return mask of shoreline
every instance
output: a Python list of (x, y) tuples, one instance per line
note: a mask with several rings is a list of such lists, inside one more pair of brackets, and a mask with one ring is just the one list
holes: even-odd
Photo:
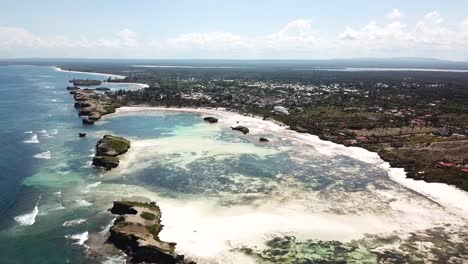
[(119, 79), (123, 79), (127, 76), (112, 74), (101, 73), (93, 72), (87, 72), (79, 71), (65, 70), (57, 66), (50, 66), (57, 71), (61, 72), (74, 73), (91, 74), (93, 75), (104, 76), (114, 77)]
[[(53, 69), (60, 72), (71, 73), (90, 74), (100, 76), (104, 76), (113, 77), (119, 79), (123, 79), (127, 77), (123, 75), (109, 74), (105, 73), (89, 72), (78, 71), (64, 70), (61, 68), (56, 66), (52, 66)], [(139, 89), (146, 88), (150, 87), (149, 86), (148, 84), (141, 83), (121, 82), (108, 82), (104, 79), (103, 84), (122, 85), (134, 85), (139, 87)]]
[(149, 85), (148, 84), (140, 83), (123, 82), (110, 82), (104, 81), (103, 84), (120, 85), (134, 85), (140, 87), (140, 89), (145, 88), (149, 88)]
[[(219, 123), (228, 127), (235, 124), (247, 126), (251, 130), (250, 135), (268, 132), (295, 140), (308, 145), (315, 146), (318, 151), (325, 155), (330, 156), (346, 155), (365, 163), (374, 165), (386, 171), (390, 179), (408, 189), (415, 192), (440, 205), (451, 212), (468, 219), (468, 205), (463, 205), (460, 201), (468, 200), (468, 193), (451, 185), (443, 183), (427, 182), (420, 180), (416, 180), (407, 177), (403, 168), (395, 168), (391, 167), (390, 163), (385, 161), (376, 153), (363, 148), (343, 145), (330, 141), (322, 140), (316, 135), (300, 133), (277, 121), (271, 120), (263, 120), (257, 116), (247, 116), (221, 108), (185, 108), (163, 107), (139, 106), (125, 106), (117, 109), (115, 113), (113, 113), (102, 117), (105, 118), (129, 113), (170, 112), (195, 113), (220, 117)], [(318, 147), (326, 147), (326, 149), (321, 149)]]

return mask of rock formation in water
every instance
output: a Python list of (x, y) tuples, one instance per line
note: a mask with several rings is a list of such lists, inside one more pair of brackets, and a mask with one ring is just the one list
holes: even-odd
[(107, 87), (97, 87), (99, 88), (95, 88), (95, 90), (100, 91), (110, 91), (111, 89)]
[(81, 89), (80, 88), (76, 86), (68, 86), (66, 89), (70, 91), (73, 91)]
[(96, 166), (105, 168), (107, 170), (117, 167), (119, 165), (119, 161), (118, 156), (127, 152), (130, 147), (130, 141), (127, 140), (121, 137), (114, 136), (110, 135), (105, 135), (102, 139), (98, 141), (95, 147), (96, 153), (94, 158), (92, 164)]
[(259, 140), (261, 142), (269, 142), (269, 140), (268, 139), (264, 137), (260, 137)]
[(247, 127), (241, 126), (235, 126), (237, 127), (232, 127), (232, 130), (236, 130), (242, 132), (244, 134), (245, 134), (249, 133), (249, 129)]
[(217, 123), (218, 121), (218, 119), (214, 117), (206, 117), (205, 116), (204, 121), (206, 121), (210, 123)]
[(113, 206), (110, 210), (111, 213), (119, 215), (110, 229), (110, 235), (107, 241), (115, 246), (125, 252), (130, 262), (135, 263), (180, 264), (189, 264), (194, 262), (185, 260), (183, 255), (180, 255), (175, 252), (176, 243), (161, 241), (158, 236), (163, 227), (161, 223), (161, 209), (153, 202), (147, 203), (128, 201), (115, 201)]
[(74, 86), (86, 86), (99, 85), (103, 82), (99, 80), (81, 79), (74, 79), (69, 81), (72, 83), (73, 83)]
[(92, 125), (95, 121), (99, 120), (102, 116), (107, 114), (114, 113), (116, 108), (119, 107), (115, 100), (107, 94), (98, 93), (91, 89), (83, 89), (76, 87), (69, 92), (73, 95), (75, 102), (74, 107), (78, 109), (78, 115), (84, 117), (82, 121), (84, 125)]

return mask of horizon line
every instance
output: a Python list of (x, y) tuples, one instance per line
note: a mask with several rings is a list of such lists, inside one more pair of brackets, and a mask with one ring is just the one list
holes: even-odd
[(177, 60), (208, 61), (322, 61), (345, 60), (409, 60), (407, 61), (415, 60), (449, 62), (461, 62), (468, 63), (468, 60), (458, 60), (444, 59), (433, 57), (363, 57), (341, 58), (315, 59), (298, 59), (290, 58), (292, 59), (282, 58), (242, 58), (238, 59), (228, 58), (105, 58), (75, 57), (17, 57), (13, 58), (0, 58), (2, 61), (9, 60)]

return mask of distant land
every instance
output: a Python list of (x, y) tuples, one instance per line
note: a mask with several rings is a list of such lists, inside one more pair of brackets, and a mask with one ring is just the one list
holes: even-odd
[(429, 69), (445, 69), (468, 70), (468, 61), (454, 61), (431, 58), (416, 58), (409, 57), (407, 58), (364, 58), (342, 59), (316, 60), (289, 60), (263, 59), (259, 60), (251, 59), (246, 60), (242, 59), (238, 60), (216, 59), (192, 59), (188, 60), (180, 59), (94, 59), (72, 58), (28, 58), (6, 59), (0, 59), (0, 65), (18, 65), (25, 64), (40, 65), (63, 64), (72, 64), (77, 65), (84, 64), (88, 65), (92, 64), (101, 65), (148, 65), (171, 66), (190, 66), (194, 67), (198, 66), (209, 67), (243, 67), (266, 68), (291, 69), (320, 68), (406, 68)]

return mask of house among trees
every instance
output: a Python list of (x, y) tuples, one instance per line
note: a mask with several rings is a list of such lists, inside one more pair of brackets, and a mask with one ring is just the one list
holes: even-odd
[(440, 161), (438, 162), (437, 162), (436, 166), (440, 168), (452, 168), (456, 166), (456, 164), (450, 162), (446, 162)]

